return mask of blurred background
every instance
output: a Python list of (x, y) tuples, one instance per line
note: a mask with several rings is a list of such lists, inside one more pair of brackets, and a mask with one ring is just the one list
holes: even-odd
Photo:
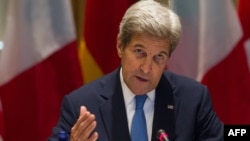
[[(120, 61), (116, 53), (116, 39), (119, 23), (126, 9), (137, 0), (111, 0), (107, 1), (89, 0), (13, 0), (0, 0), (0, 141), (12, 141), (17, 140), (34, 141), (45, 141), (50, 134), (58, 119), (62, 97), (75, 89), (92, 81), (110, 72), (119, 66)], [(249, 12), (250, 0), (172, 0), (170, 6), (180, 17), (182, 24), (182, 35), (180, 43), (170, 59), (167, 69), (192, 78), (204, 84), (209, 88), (214, 107), (220, 119), (226, 124), (250, 124), (250, 19)], [(157, 0), (163, 3), (167, 0)]]

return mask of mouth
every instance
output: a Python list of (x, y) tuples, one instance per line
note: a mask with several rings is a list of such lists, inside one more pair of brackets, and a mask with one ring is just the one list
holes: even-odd
[(136, 77), (137, 79), (142, 82), (146, 82), (150, 80), (146, 79), (145, 79), (141, 77), (137, 76)]

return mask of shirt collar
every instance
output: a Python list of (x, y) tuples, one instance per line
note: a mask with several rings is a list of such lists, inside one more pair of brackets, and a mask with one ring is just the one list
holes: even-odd
[[(122, 89), (125, 102), (125, 105), (128, 105), (132, 103), (135, 96), (135, 95), (128, 87), (124, 81), (122, 73), (122, 67), (120, 70), (120, 80)], [(152, 102), (154, 102), (155, 98), (155, 89), (151, 90), (151, 91), (147, 93), (148, 99)]]

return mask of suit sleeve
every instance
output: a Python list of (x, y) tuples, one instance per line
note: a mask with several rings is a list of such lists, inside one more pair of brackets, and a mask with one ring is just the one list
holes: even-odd
[(198, 126), (197, 131), (199, 136), (198, 137), (200, 141), (224, 141), (224, 126), (216, 114), (216, 113), (213, 108), (212, 103), (208, 89), (206, 86), (203, 92), (203, 96), (201, 98), (200, 108), (199, 109), (197, 119), (198, 117), (197, 123), (198, 121), (197, 126)]
[(79, 113), (80, 109), (80, 107), (78, 108), (74, 108), (73, 104), (70, 101), (68, 97), (69, 96), (65, 96), (62, 102), (61, 109), (61, 114), (58, 121), (57, 125), (53, 128), (52, 134), (48, 139), (48, 141), (58, 141), (58, 137), (57, 136), (60, 130), (61, 131), (66, 131), (70, 134), (71, 129), (75, 123), (78, 118)]

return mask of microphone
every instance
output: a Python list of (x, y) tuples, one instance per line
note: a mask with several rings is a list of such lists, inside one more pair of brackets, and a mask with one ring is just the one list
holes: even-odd
[(166, 130), (160, 129), (159, 129), (157, 133), (157, 139), (160, 141), (169, 141), (168, 136), (168, 134), (164, 131)]

